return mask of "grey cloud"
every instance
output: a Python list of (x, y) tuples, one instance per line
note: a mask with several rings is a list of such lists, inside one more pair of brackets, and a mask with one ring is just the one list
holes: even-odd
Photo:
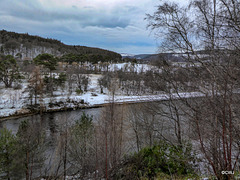
[(42, 7), (37, 3), (35, 4), (29, 1), (18, 3), (16, 1), (9, 6), (9, 2), (1, 3), (0, 1), (0, 6), (4, 7), (4, 11), (0, 15), (6, 15), (14, 17), (22, 18), (27, 20), (43, 22), (60, 21), (75, 21), (84, 27), (89, 26), (94, 26), (112, 28), (119, 27), (124, 28), (128, 26), (131, 21), (125, 17), (125, 13), (117, 11), (110, 14), (102, 11), (96, 10), (91, 7), (80, 9), (75, 9), (78, 7), (72, 7), (72, 9), (66, 9), (66, 11), (47, 10)]
[(104, 11), (104, 7), (96, 9), (94, 6), (86, 6), (82, 8), (74, 6), (70, 6), (64, 9), (51, 9), (43, 7), (37, 0), (0, 0), (0, 21), (1, 27), (7, 30), (24, 33), (28, 32), (29, 34), (58, 39), (67, 44), (76, 44), (88, 46), (99, 47), (119, 52), (134, 53), (141, 53), (154, 52), (155, 50), (153, 41), (149, 38), (149, 34), (145, 29), (144, 21), (142, 20), (145, 12), (148, 8), (139, 3), (142, 6), (121, 4), (111, 7)]
[(135, 12), (136, 13), (140, 11), (140, 10), (141, 9), (136, 6), (124, 6), (125, 11), (133, 13)]
[(94, 7), (90, 6), (85, 6), (82, 8), (87, 9), (94, 9)]

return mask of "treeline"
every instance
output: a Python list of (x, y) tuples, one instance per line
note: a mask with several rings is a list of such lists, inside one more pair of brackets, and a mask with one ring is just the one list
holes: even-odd
[(99, 62), (120, 62), (121, 60), (121, 58), (114, 57), (109, 55), (110, 54), (88, 54), (76, 53), (78, 54), (72, 53), (68, 53), (70, 54), (66, 54), (60, 57), (59, 60), (62, 62), (67, 62), (68, 64), (72, 64), (73, 62), (77, 63), (81, 63), (82, 64), (86, 62), (91, 62), (93, 64), (97, 64)]
[(75, 46), (67, 45), (57, 40), (49, 38), (44, 38), (37, 36), (33, 36), (26, 33), (27, 34), (22, 34), (13, 32), (9, 32), (5, 30), (1, 30), (0, 33), (0, 41), (1, 47), (0, 52), (3, 54), (10, 54), (14, 56), (23, 57), (23, 53), (24, 53), (26, 57), (37, 56), (33, 53), (30, 53), (31, 49), (37, 48), (40, 51), (45, 52), (48, 48), (52, 55), (60, 56), (64, 54), (78, 54), (99, 55), (103, 57), (108, 57), (111, 59), (122, 59), (121, 55), (115, 52), (110, 51), (101, 49), (99, 48), (95, 48), (83, 46)]

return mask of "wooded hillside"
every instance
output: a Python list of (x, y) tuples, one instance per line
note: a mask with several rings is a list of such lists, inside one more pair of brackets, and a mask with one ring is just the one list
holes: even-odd
[(58, 40), (54, 39), (44, 38), (37, 36), (33, 36), (26, 33), (27, 34), (22, 34), (13, 32), (9, 32), (5, 30), (1, 30), (0, 33), (0, 53), (5, 55), (10, 54), (19, 57), (20, 59), (24, 59), (27, 58), (27, 59), (36, 57), (38, 54), (47, 53), (51, 54), (55, 56), (62, 56), (62, 55), (71, 53), (76, 54), (88, 54), (99, 55), (108, 56), (112, 59), (117, 59), (117, 58), (121, 59), (121, 55), (117, 53), (111, 51), (105, 50), (99, 48), (95, 48), (83, 46), (77, 46), (67, 45)]

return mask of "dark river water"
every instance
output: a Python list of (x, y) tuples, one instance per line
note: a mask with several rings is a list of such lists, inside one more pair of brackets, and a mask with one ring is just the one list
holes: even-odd
[(4, 127), (10, 130), (15, 134), (17, 133), (18, 129), (19, 126), (22, 121), (27, 120), (34, 122), (41, 122), (42, 127), (44, 128), (47, 134), (57, 132), (66, 122), (66, 118), (69, 125), (72, 124), (79, 119), (83, 113), (87, 114), (93, 117), (93, 121), (97, 121), (98, 118), (101, 113), (102, 108), (92, 108), (90, 109), (80, 109), (72, 111), (54, 112), (49, 113), (45, 113), (41, 116), (38, 114), (25, 117), (9, 119), (4, 121), (0, 122), (0, 129)]
[[(98, 123), (103, 114), (104, 107), (100, 108), (82, 109), (71, 111), (55, 112), (49, 113), (45, 113), (41, 115), (38, 114), (20, 118), (16, 118), (10, 119), (0, 122), (0, 129), (5, 127), (10, 130), (15, 134), (18, 132), (18, 128), (22, 121), (27, 120), (32, 124), (35, 124), (36, 128), (40, 128), (44, 131), (47, 143), (46, 144), (45, 156), (47, 160), (45, 162), (45, 168), (51, 167), (55, 163), (51, 159), (57, 152), (59, 144), (59, 139), (61, 133), (65, 131), (67, 127), (71, 127), (76, 121), (80, 119), (83, 113), (93, 117), (93, 123)], [(168, 133), (171, 139), (172, 134), (169, 122), (167, 118), (158, 118), (159, 114), (154, 115), (150, 115), (144, 111), (148, 111), (148, 107), (155, 107), (150, 103), (138, 103), (140, 104), (124, 105), (119, 105), (118, 111), (116, 110), (115, 112), (117, 116), (124, 116), (124, 121), (128, 122), (124, 128), (128, 128), (126, 131), (126, 152), (132, 152), (137, 150), (136, 140), (132, 129), (132, 125), (135, 126), (136, 122), (134, 121), (134, 117), (138, 117), (143, 124), (143, 128), (148, 126), (153, 125), (153, 128), (158, 127), (159, 130), (161, 130), (161, 133)], [(143, 142), (154, 142), (155, 131), (151, 131), (151, 136), (149, 136), (149, 131), (144, 131), (139, 134), (140, 145), (144, 146)], [(161, 104), (160, 106), (156, 106), (156, 109), (150, 109), (158, 111), (162, 108), (162, 112), (165, 111), (169, 111), (167, 106)], [(56, 168), (54, 166), (53, 170), (54, 172)], [(148, 113), (152, 114), (153, 110)], [(141, 106), (144, 106), (143, 110)], [(35, 175), (38, 176), (39, 174)]]
[[(69, 127), (81, 118), (82, 114), (84, 113), (88, 115), (93, 117), (93, 122), (97, 122), (98, 119), (101, 114), (102, 108), (92, 108), (90, 109), (81, 109), (70, 111), (57, 112), (45, 113), (41, 115), (38, 114), (25, 117), (8, 119), (0, 122), (0, 129), (5, 127), (13, 132), (13, 134), (16, 134), (22, 121), (27, 120), (32, 124), (34, 124), (36, 129), (37, 128), (41, 128), (44, 132), (46, 138), (47, 144), (46, 142), (45, 157), (46, 159), (44, 168), (48, 169), (48, 167), (54, 166), (54, 163), (51, 158), (54, 157), (59, 141), (59, 135), (67, 128), (65, 127)], [(34, 176), (38, 177), (40, 174), (37, 172)]]

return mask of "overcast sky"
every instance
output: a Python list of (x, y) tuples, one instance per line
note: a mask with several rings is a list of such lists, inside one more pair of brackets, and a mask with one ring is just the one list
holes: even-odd
[(8, 31), (12, 31), (20, 33), (28, 33), (32, 35), (38, 35), (42, 37), (54, 38), (59, 40), (66, 44), (73, 45), (81, 45), (93, 47), (97, 47), (114, 51), (120, 53), (140, 54), (149, 53), (157, 53), (157, 43), (154, 37), (146, 27), (147, 21), (144, 20), (145, 14), (148, 13), (152, 14), (156, 10), (156, 6), (159, 2), (159, 0), (0, 0), (0, 29), (4, 29)]

